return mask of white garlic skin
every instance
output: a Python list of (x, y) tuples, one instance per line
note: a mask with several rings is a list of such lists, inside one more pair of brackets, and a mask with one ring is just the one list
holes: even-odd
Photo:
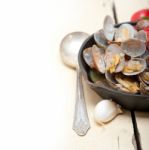
[(94, 112), (94, 117), (96, 122), (102, 125), (105, 123), (110, 121), (115, 118), (118, 114), (122, 113), (122, 109), (121, 111), (120, 106), (111, 100), (107, 100), (105, 99), (101, 101), (96, 105)]

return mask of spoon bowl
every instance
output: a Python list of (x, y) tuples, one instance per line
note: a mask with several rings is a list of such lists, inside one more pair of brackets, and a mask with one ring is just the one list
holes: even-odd
[(76, 68), (78, 64), (78, 56), (79, 50), (82, 44), (89, 35), (87, 33), (81, 32), (73, 32), (68, 34), (63, 38), (62, 42), (61, 40), (60, 48), (60, 52), (62, 60), (67, 66), (74, 68)]

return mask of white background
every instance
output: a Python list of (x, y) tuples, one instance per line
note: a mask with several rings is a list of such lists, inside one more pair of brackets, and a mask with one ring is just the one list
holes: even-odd
[(54, 78), (54, 69), (50, 55), (56, 49), (50, 50), (50, 41), (52, 38), (50, 35), (50, 31), (54, 30), (56, 32), (57, 27), (50, 24), (54, 24), (54, 13), (56, 13), (56, 9), (55, 5), (51, 12), (51, 2), (47, 0), (2, 0), (0, 3), (0, 150), (41, 150), (52, 149), (54, 146), (54, 142), (58, 141), (58, 131), (53, 130), (59, 121), (58, 116), (55, 112), (59, 107), (57, 103), (58, 99), (56, 93), (57, 83)]
[[(93, 24), (88, 18), (96, 15), (96, 11), (98, 7), (94, 6), (94, 10), (91, 6), (92, 0), (72, 1), (66, 0), (62, 1), (58, 0), (53, 1), (49, 0), (1, 0), (0, 3), (0, 150), (43, 150), (64, 148), (67, 141), (65, 137), (65, 130), (67, 127), (65, 108), (61, 106), (67, 105), (68, 100), (71, 101), (75, 94), (75, 72), (73, 70), (69, 69), (62, 65), (59, 54), (59, 44), (64, 35), (70, 32), (78, 30), (87, 31), (91, 33), (95, 30), (94, 25), (98, 25), (98, 19), (93, 19)], [(72, 114), (73, 114), (73, 110), (69, 110)], [(71, 128), (71, 119), (69, 128)], [(89, 11), (91, 7), (93, 11)], [(71, 73), (72, 77), (68, 77)]]

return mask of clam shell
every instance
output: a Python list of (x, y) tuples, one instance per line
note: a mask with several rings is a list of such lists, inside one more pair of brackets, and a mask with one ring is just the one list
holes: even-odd
[(144, 30), (140, 30), (140, 32), (139, 30), (135, 36), (135, 38), (144, 42), (148, 41), (147, 40), (147, 35), (145, 31)]
[(114, 23), (113, 19), (109, 16), (106, 16), (104, 20), (103, 28), (104, 34), (107, 40), (112, 41), (115, 33)]
[(94, 33), (94, 39), (97, 45), (102, 48), (106, 48), (108, 45), (108, 43), (106, 42), (108, 42), (106, 38), (105, 39), (104, 31), (102, 29)]
[(146, 60), (147, 67), (149, 68), (149, 50), (144, 51), (146, 52), (140, 57)]
[(119, 45), (115, 44), (110, 44), (107, 48), (105, 52), (107, 53), (105, 54), (110, 53), (116, 54), (119, 53), (123, 53), (123, 51), (121, 47)]
[(112, 88), (124, 91), (126, 91), (125, 88), (122, 87), (121, 84), (120, 84), (116, 81), (115, 76), (117, 74), (113, 73), (112, 74), (108, 71), (105, 72), (105, 77), (108, 83)]
[(148, 68), (149, 66), (149, 56), (148, 54), (145, 58), (147, 66)]
[(95, 65), (94, 64), (92, 53), (92, 47), (88, 47), (90, 48), (86, 48), (83, 52), (83, 57), (85, 61), (88, 65), (89, 66), (92, 68), (94, 68)]
[(115, 79), (115, 74), (112, 74), (108, 71), (105, 72), (105, 77), (107, 81), (110, 85), (111, 87), (115, 88), (119, 87), (116, 85), (118, 84), (116, 80)]
[(130, 39), (126, 41), (122, 43), (121, 42), (121, 47), (123, 50), (123, 52), (129, 56), (133, 57), (137, 57), (143, 55), (146, 49), (146, 46), (144, 42), (137, 39)]
[(149, 68), (149, 51), (147, 49), (145, 52), (141, 57), (141, 58), (145, 59), (147, 67)]
[(125, 58), (123, 57), (121, 57), (120, 61), (116, 68), (115, 72), (117, 73), (122, 71), (124, 69), (125, 63)]
[(130, 77), (125, 76), (120, 73), (114, 74), (112, 74), (108, 72), (106, 72), (105, 75), (106, 78), (108, 83), (109, 83), (110, 86), (118, 90), (129, 93), (137, 93), (139, 90), (139, 86), (137, 82)]
[(149, 93), (149, 86), (148, 86), (145, 84), (141, 82), (140, 83), (140, 93), (144, 95), (148, 95)]
[(148, 85), (149, 85), (149, 69), (147, 69), (139, 75), (139, 77), (140, 81)]
[(111, 73), (116, 72), (121, 72), (123, 70), (124, 66), (125, 59), (124, 58), (124, 53), (122, 51), (121, 47), (116, 44), (112, 44), (108, 46), (106, 50), (105, 58), (106, 62), (106, 69), (108, 70), (112, 70), (110, 71)]
[(146, 67), (146, 63), (145, 59), (139, 58), (133, 58), (131, 59), (125, 63), (125, 66), (122, 73), (127, 76), (131, 76), (136, 75), (144, 71)]
[(138, 21), (136, 25), (137, 30), (142, 30), (147, 27), (149, 26), (149, 20), (141, 19), (143, 20)]
[(135, 37), (135, 35), (137, 32), (132, 25), (128, 24), (123, 24), (116, 30), (115, 35), (115, 41), (119, 42), (123, 42), (127, 40)]
[(149, 55), (149, 51), (147, 49), (144, 54), (139, 57), (146, 59), (145, 58)]
[(96, 69), (101, 73), (105, 73), (106, 68), (104, 56), (105, 56), (105, 52), (104, 49), (100, 48), (95, 45), (93, 45), (92, 48), (92, 53), (93, 59), (95, 66)]
[(134, 77), (124, 76), (123, 74), (119, 73), (120, 74), (116, 74), (115, 77), (116, 81), (125, 89), (127, 89), (127, 91), (129, 91), (131, 93), (138, 93), (139, 89), (140, 91), (139, 84), (135, 79)]

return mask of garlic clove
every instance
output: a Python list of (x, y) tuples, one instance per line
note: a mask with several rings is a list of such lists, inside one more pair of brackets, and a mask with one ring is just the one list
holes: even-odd
[(101, 101), (96, 105), (94, 112), (94, 117), (95, 121), (101, 125), (103, 125), (103, 124), (108, 122), (115, 118), (118, 114), (122, 113), (122, 111), (119, 105), (112, 101), (113, 100), (107, 100), (105, 99)]

